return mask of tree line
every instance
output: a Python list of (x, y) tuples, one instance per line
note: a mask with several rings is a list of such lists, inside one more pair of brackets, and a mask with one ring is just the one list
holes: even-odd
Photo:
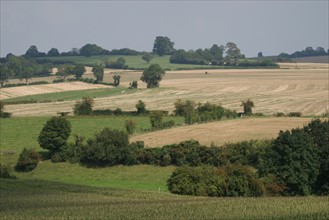
[(281, 53), (277, 56), (280, 58), (297, 58), (301, 57), (318, 56), (324, 56), (329, 55), (329, 50), (328, 48), (326, 52), (323, 47), (318, 47), (315, 49), (314, 49), (311, 47), (307, 47), (303, 50), (294, 52), (295, 53), (289, 54), (285, 53)]

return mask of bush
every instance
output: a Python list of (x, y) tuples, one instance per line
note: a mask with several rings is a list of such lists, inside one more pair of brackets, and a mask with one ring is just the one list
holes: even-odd
[(51, 82), (53, 83), (61, 83), (66, 81), (63, 79), (56, 79)]
[(7, 112), (4, 111), (5, 103), (2, 101), (0, 101), (0, 118), (7, 118), (11, 117), (11, 113)]
[(134, 120), (129, 119), (127, 121), (126, 119), (125, 125), (127, 133), (131, 135), (132, 134), (133, 134), (136, 127), (136, 122), (132, 121)]
[(135, 81), (130, 82), (130, 86), (129, 89), (137, 89), (138, 87), (138, 82), (134, 80)]
[(123, 113), (122, 109), (120, 108), (118, 108), (113, 111), (114, 115), (122, 115)]
[(290, 114), (289, 112), (287, 116), (290, 117), (301, 117), (302, 115), (302, 113), (300, 112), (290, 112)]
[(163, 122), (162, 124), (163, 117), (163, 113), (160, 111), (152, 111), (150, 114), (150, 121), (152, 128), (152, 129), (157, 130), (162, 128)]
[(52, 118), (48, 120), (41, 131), (39, 135), (38, 140), (39, 143), (41, 148), (48, 149), (51, 155), (59, 151), (62, 147), (66, 146), (67, 140), (71, 132), (71, 125), (69, 121), (67, 121), (65, 117), (52, 117)]
[(35, 169), (41, 158), (39, 154), (33, 149), (30, 149), (24, 148), (20, 155), (17, 163), (15, 167), (15, 170), (21, 172), (29, 172)]
[(105, 128), (97, 134), (96, 132), (95, 138), (87, 140), (87, 145), (84, 150), (82, 162), (85, 163), (90, 163), (99, 166), (110, 166), (122, 164), (131, 165), (137, 163), (137, 155), (136, 150), (133, 145), (129, 145), (128, 134), (124, 132), (107, 128)]
[(168, 180), (167, 183), (169, 191), (176, 194), (192, 195), (197, 196), (229, 196), (233, 197), (242, 196), (260, 196), (264, 194), (265, 190), (263, 183), (257, 179), (249, 167), (235, 164), (219, 168), (208, 166), (193, 167), (185, 166), (176, 169)]
[(187, 166), (183, 166), (178, 168), (174, 171), (170, 177), (167, 182), (168, 188), (171, 193), (178, 194), (186, 195), (203, 196), (225, 196), (225, 181), (218, 173), (218, 169), (210, 166), (192, 167)]
[(83, 100), (81, 101), (77, 101), (74, 107), (74, 114), (77, 115), (91, 115), (92, 113), (92, 109), (94, 101), (92, 98), (88, 97), (83, 97)]
[(145, 114), (147, 112), (145, 103), (141, 100), (139, 100), (137, 104), (135, 106), (137, 110), (137, 112), (140, 116), (140, 114)]
[(254, 107), (254, 103), (249, 99), (247, 101), (243, 101), (241, 105), (242, 107), (243, 105), (244, 113), (244, 114), (248, 116), (248, 115), (252, 115), (252, 108)]
[(3, 178), (16, 179), (16, 177), (14, 175), (10, 174), (10, 170), (9, 166), (2, 165), (0, 162), (0, 178)]

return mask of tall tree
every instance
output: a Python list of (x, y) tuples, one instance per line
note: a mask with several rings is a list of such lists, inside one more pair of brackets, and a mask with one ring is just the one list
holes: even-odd
[(174, 50), (174, 42), (170, 41), (169, 37), (157, 36), (154, 42), (153, 51), (156, 54), (160, 56), (171, 54)]
[(232, 42), (228, 42), (226, 45), (225, 50), (226, 48), (226, 55), (225, 59), (228, 65), (237, 65), (239, 60), (242, 56), (242, 55), (239, 48), (238, 48), (236, 44)]
[(159, 64), (152, 64), (145, 70), (144, 71), (140, 79), (144, 82), (147, 83), (147, 88), (150, 88), (159, 87), (159, 83), (162, 79), (163, 75), (165, 75), (165, 70), (162, 69)]
[(81, 48), (79, 52), (80, 52), (80, 54), (84, 56), (89, 57), (93, 55), (98, 55), (102, 54), (102, 53), (104, 49), (101, 47), (95, 44), (87, 44), (85, 45)]
[(210, 53), (212, 56), (212, 62), (215, 64), (221, 64), (223, 61), (223, 57), (224, 49), (225, 49), (223, 45), (219, 46), (216, 44), (214, 44), (210, 49)]

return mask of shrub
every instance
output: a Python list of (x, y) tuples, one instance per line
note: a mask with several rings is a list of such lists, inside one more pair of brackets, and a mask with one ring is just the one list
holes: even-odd
[(186, 195), (203, 196), (225, 196), (225, 181), (218, 173), (218, 169), (214, 167), (209, 166), (191, 167), (187, 166), (183, 166), (178, 168), (174, 171), (170, 177), (167, 182), (168, 188), (171, 193)]
[(59, 151), (62, 147), (66, 146), (67, 140), (71, 132), (71, 125), (69, 121), (67, 121), (65, 117), (52, 117), (52, 118), (48, 120), (41, 131), (39, 135), (38, 140), (39, 143), (41, 148), (47, 149), (49, 150), (51, 154), (53, 154)]
[(10, 170), (9, 166), (2, 165), (0, 162), (0, 178), (3, 178), (16, 179), (16, 177), (14, 175), (10, 174)]
[(51, 82), (53, 83), (61, 83), (66, 81), (63, 79), (56, 79)]
[(301, 117), (302, 115), (302, 113), (300, 112), (290, 112), (289, 114), (288, 112), (288, 117)]
[(136, 122), (132, 121), (134, 120), (129, 119), (127, 120), (126, 120), (125, 124), (126, 130), (128, 134), (133, 134), (136, 126)]
[(29, 172), (35, 169), (41, 158), (39, 154), (33, 149), (30, 149), (24, 148), (20, 155), (17, 163), (15, 167), (15, 170), (21, 172)]
[(147, 112), (145, 103), (141, 100), (139, 100), (137, 104), (135, 106), (137, 110), (137, 113), (140, 114), (145, 114)]
[(138, 82), (134, 80), (135, 81), (130, 82), (130, 86), (129, 89), (137, 89), (138, 87)]
[(92, 113), (92, 109), (94, 101), (92, 98), (88, 97), (83, 97), (83, 100), (81, 101), (77, 101), (74, 107), (74, 114), (77, 115), (91, 115)]
[(122, 115), (123, 113), (122, 109), (120, 108), (118, 108), (113, 111), (114, 115)]
[(53, 154), (51, 158), (52, 162), (66, 162), (68, 161), (72, 163), (76, 163), (80, 161), (83, 157), (84, 150), (86, 146), (84, 142), (85, 138), (81, 136), (75, 135), (74, 137), (75, 139), (74, 143), (70, 143), (60, 149), (60, 151)]
[(2, 101), (0, 101), (0, 118), (7, 118), (11, 117), (11, 113), (7, 112), (4, 111), (5, 103)]
[(249, 99), (247, 101), (243, 101), (241, 105), (242, 106), (243, 106), (245, 116), (246, 115), (252, 115), (252, 108), (254, 107), (254, 103)]
[(157, 130), (162, 128), (163, 113), (160, 111), (152, 111), (150, 114), (150, 121), (152, 128), (153, 129)]
[(286, 115), (282, 112), (278, 112), (273, 115), (276, 117), (284, 117)]
[(87, 163), (91, 163), (95, 165), (102, 166), (111, 166), (121, 164), (128, 164), (130, 165), (136, 162), (137, 155), (135, 153), (134, 148), (129, 145), (128, 134), (124, 132), (107, 128), (104, 128), (103, 130), (96, 134), (94, 138), (87, 141), (87, 145), (84, 150), (82, 162)]
[(162, 123), (162, 128), (170, 128), (174, 126), (175, 126), (175, 121), (173, 120), (168, 120), (170, 121), (166, 121)]

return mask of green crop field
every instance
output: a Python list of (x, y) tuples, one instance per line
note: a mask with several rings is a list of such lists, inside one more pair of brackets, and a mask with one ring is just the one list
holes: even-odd
[(160, 219), (277, 219), (329, 219), (329, 211), (328, 207), (329, 201), (329, 197), (288, 197), (282, 198), (278, 197), (250, 198), (213, 198), (182, 196), (173, 195), (165, 192), (156, 192), (141, 190), (133, 190), (98, 187), (83, 186), (59, 183), (51, 181), (33, 180), (27, 180), (20, 179), (16, 180), (1, 180), (1, 186), (0, 215), (1, 219)]

